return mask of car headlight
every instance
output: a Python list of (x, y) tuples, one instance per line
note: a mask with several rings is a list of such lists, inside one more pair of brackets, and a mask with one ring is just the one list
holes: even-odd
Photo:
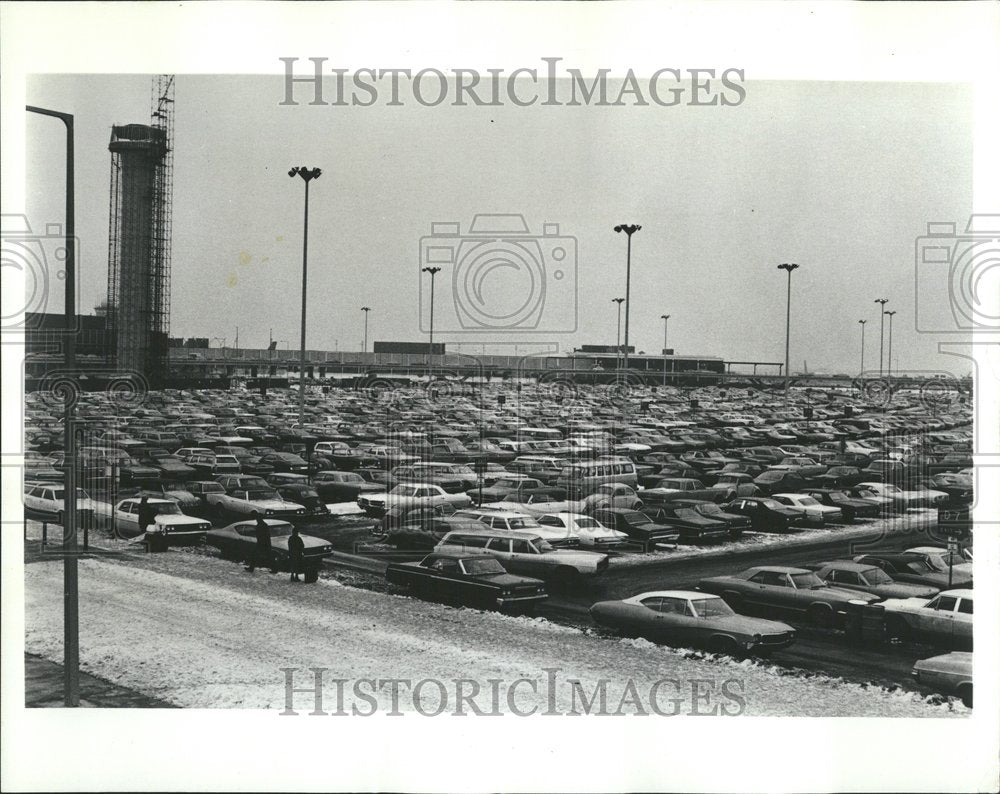
[(274, 511), (270, 509), (266, 509), (265, 511), (265, 515), (268, 516), (269, 516), (273, 515)]

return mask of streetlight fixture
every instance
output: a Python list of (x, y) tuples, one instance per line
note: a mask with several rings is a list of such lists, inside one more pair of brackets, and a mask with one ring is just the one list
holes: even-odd
[(892, 336), (893, 316), (897, 313), (894, 309), (893, 311), (885, 311), (884, 314), (889, 317), (889, 331), (887, 365), (887, 379), (891, 382), (892, 358)]
[(368, 328), (368, 315), (371, 309), (370, 307), (364, 306), (360, 308), (364, 313), (364, 335), (363, 352), (367, 354)]
[(620, 368), (622, 351), (621, 342), (621, 314), (622, 304), (626, 299), (622, 297), (612, 298), (612, 302), (617, 304), (617, 319), (616, 354), (616, 367)]
[(867, 320), (863, 319), (859, 319), (858, 322), (861, 326), (861, 356), (860, 377), (864, 378), (865, 339), (865, 328)]
[(616, 233), (626, 233), (628, 238), (627, 249), (626, 295), (625, 298), (625, 328), (624, 351), (624, 369), (628, 370), (629, 362), (629, 329), (630, 307), (630, 270), (631, 248), (631, 238), (633, 234), (643, 228), (639, 225), (618, 224), (613, 228)]
[[(79, 707), (79, 608), (77, 540), (76, 446), (73, 416), (74, 402), (71, 394), (66, 394), (63, 419), (65, 465), (64, 478), (63, 546), (64, 552), (64, 706)], [(75, 232), (75, 196), (74, 115), (30, 105), (25, 111), (60, 119), (66, 128), (65, 171), (65, 259), (63, 264), (64, 286), (64, 334), (62, 341), (66, 372), (75, 373), (76, 259)]]
[(787, 283), (786, 318), (786, 335), (785, 368), (785, 397), (787, 402), (790, 383), (790, 306), (791, 284), (791, 273), (800, 266), (794, 263), (784, 263), (777, 266), (778, 269), (787, 271), (788, 276)]
[(883, 374), (883, 355), (884, 333), (884, 305), (890, 300), (880, 298), (873, 301), (880, 304), (880, 345), (879, 368), (879, 377), (881, 378)]
[(429, 345), (428, 361), (430, 366), (431, 358), (433, 355), (433, 338), (434, 316), (434, 292), (435, 276), (442, 269), (439, 267), (425, 267), (421, 270), (430, 274), (431, 278), (430, 313), (430, 322)]
[(667, 382), (667, 333), (668, 321), (670, 318), (670, 314), (664, 314), (660, 316), (664, 321), (664, 332), (663, 355), (663, 385), (666, 386)]
[(292, 167), (287, 174), (293, 179), (296, 175), (302, 178), (305, 184), (303, 249), (303, 264), (301, 310), (300, 356), (299, 379), (299, 424), (304, 426), (304, 421), (306, 350), (305, 344), (306, 336), (307, 265), (309, 188), (310, 181), (319, 178), (322, 172), (320, 168), (310, 168), (304, 167)]

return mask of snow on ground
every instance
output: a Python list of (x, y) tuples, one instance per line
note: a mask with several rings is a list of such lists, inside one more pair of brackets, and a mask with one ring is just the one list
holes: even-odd
[[(310, 667), (328, 668), (324, 701), (329, 712), (336, 708), (336, 679), (344, 679), (344, 709), (370, 710), (369, 697), (383, 713), (393, 709), (392, 686), (362, 680), (408, 680), (397, 688), (400, 711), (434, 711), (443, 695), (452, 712), (461, 678), (463, 694), (481, 688), (474, 701), (482, 711), (545, 710), (550, 705), (561, 714), (584, 710), (580, 695), (590, 698), (604, 684), (609, 712), (651, 711), (654, 702), (663, 714), (719, 713), (761, 715), (858, 716), (941, 716), (961, 713), (961, 707), (939, 705), (910, 693), (893, 693), (826, 678), (789, 675), (759, 663), (735, 663), (637, 641), (610, 640), (540, 619), (515, 618), (370, 592), (324, 580), (314, 586), (290, 583), (286, 574), (247, 573), (242, 566), (202, 555), (170, 553), (127, 560), (85, 559), (80, 562), (82, 669), (118, 684), (184, 707), (285, 708), (285, 668), (296, 668), (294, 687), (311, 686)], [(25, 565), (26, 650), (59, 661), (62, 653), (62, 570), (59, 562), (44, 560)], [(312, 693), (295, 695), (295, 707), (305, 714), (312, 708)], [(416, 697), (411, 689), (423, 678), (443, 682), (423, 686)]]

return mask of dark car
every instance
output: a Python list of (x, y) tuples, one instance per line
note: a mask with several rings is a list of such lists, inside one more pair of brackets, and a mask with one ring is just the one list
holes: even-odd
[(163, 474), (160, 469), (144, 463), (130, 459), (123, 459), (119, 464), (119, 481), (123, 486), (144, 485), (156, 485), (163, 479)]
[[(206, 534), (206, 543), (220, 549), (223, 557), (245, 561), (250, 560), (255, 553), (257, 527), (256, 520), (239, 521), (222, 528), (209, 530)], [(290, 561), (288, 551), (288, 539), (292, 533), (292, 525), (285, 520), (265, 518), (271, 539), (272, 559), (277, 570), (290, 570)], [(304, 545), (303, 554), (303, 566), (306, 582), (315, 582), (318, 578), (318, 571), (323, 559), (332, 553), (334, 547), (323, 539), (300, 533)]]
[(387, 527), (386, 541), (400, 550), (415, 550), (432, 551), (448, 532), (459, 530), (468, 531), (482, 531), (482, 523), (472, 518), (450, 515), (435, 514), (425, 515), (416, 515), (417, 510), (396, 520), (395, 525)]
[[(729, 529), (725, 522), (706, 517), (690, 507), (669, 502), (661, 502), (645, 502), (641, 510), (655, 522), (676, 527), (680, 530), (679, 543), (688, 544), (707, 543), (728, 540), (730, 536)], [(645, 496), (650, 492), (643, 492)]]
[(948, 572), (938, 571), (928, 563), (922, 555), (911, 552), (881, 552), (856, 556), (852, 561), (877, 567), (885, 571), (894, 581), (932, 587), (941, 590), (957, 587), (971, 587), (972, 578), (953, 571), (950, 583)]
[(794, 471), (779, 469), (768, 469), (753, 479), (753, 483), (766, 495), (777, 493), (798, 491), (806, 485), (806, 479)]
[(823, 562), (813, 567), (818, 576), (829, 584), (845, 589), (858, 590), (874, 594), (882, 598), (929, 598), (937, 594), (938, 589), (931, 586), (897, 582), (881, 568), (870, 564), (848, 561)]
[(140, 460), (140, 463), (158, 469), (162, 478), (166, 480), (188, 480), (196, 474), (193, 468), (185, 464), (183, 460), (175, 455), (167, 454), (150, 454)]
[(972, 502), (974, 495), (974, 485), (972, 477), (956, 473), (943, 472), (921, 481), (917, 484), (917, 489), (923, 488), (941, 491), (947, 494), (951, 503), (956, 504), (962, 504)]
[(330, 512), (315, 489), (310, 484), (285, 484), (275, 486), (278, 493), (284, 500), (300, 504), (305, 508), (305, 517), (327, 516)]
[(803, 519), (801, 514), (789, 509), (775, 500), (765, 497), (742, 497), (721, 506), (727, 513), (735, 513), (750, 518), (752, 530), (764, 532), (800, 532)]
[(877, 518), (880, 511), (878, 506), (869, 501), (850, 497), (846, 492), (834, 489), (818, 488), (810, 488), (803, 491), (803, 493), (815, 499), (822, 505), (839, 508), (847, 521), (852, 522), (860, 518)]
[(780, 566), (755, 566), (737, 574), (700, 580), (698, 590), (722, 596), (733, 609), (741, 613), (757, 610), (778, 610), (804, 614), (812, 624), (830, 628), (843, 620), (849, 601), (871, 603), (880, 600), (877, 595), (829, 586), (812, 571), (800, 568)]
[(676, 505), (689, 507), (704, 517), (725, 523), (730, 539), (737, 540), (742, 536), (743, 531), (751, 529), (751, 520), (742, 514), (727, 512), (716, 503), (690, 499), (683, 499), (675, 501)]
[(367, 481), (356, 471), (349, 472), (333, 471), (324, 471), (315, 475), (313, 479), (313, 485), (324, 503), (354, 503), (362, 493), (380, 493), (385, 491), (385, 487), (381, 484)]
[(642, 544), (646, 551), (653, 551), (657, 545), (668, 544), (676, 545), (680, 537), (680, 529), (654, 522), (650, 517), (640, 511), (621, 508), (595, 510), (592, 517), (607, 527), (627, 534), (629, 538)]
[(841, 488), (854, 486), (861, 482), (865, 481), (866, 476), (859, 468), (851, 466), (842, 465), (840, 466), (832, 466), (824, 473), (814, 478), (814, 482), (821, 487), (834, 488)]
[(309, 473), (309, 465), (304, 459), (294, 453), (282, 452), (274, 452), (261, 456), (261, 462), (272, 467), (274, 472), (295, 473), (305, 474)]
[(547, 598), (544, 582), (537, 579), (507, 573), (502, 564), (494, 558), (483, 555), (468, 556), (433, 552), (419, 562), (390, 563), (386, 571), (386, 580), (390, 583), (407, 587), (416, 594), (453, 601), (480, 608), (494, 608), (504, 611), (531, 612), (537, 604)]
[(267, 464), (262, 462), (261, 457), (245, 447), (231, 445), (217, 446), (214, 450), (219, 454), (227, 454), (232, 455), (237, 458), (243, 472), (247, 474), (258, 475), (263, 477), (273, 472), (274, 468)]
[[(492, 486), (482, 488), (482, 495), (483, 503), (489, 503), (503, 500), (509, 494), (543, 487), (543, 483), (539, 479), (517, 476), (505, 476), (498, 479)], [(479, 501), (480, 491), (477, 486), (466, 491), (467, 495), (475, 502)]]
[(737, 657), (755, 653), (762, 656), (791, 644), (796, 634), (790, 626), (774, 621), (738, 615), (720, 596), (705, 593), (681, 591), (659, 591), (645, 593), (619, 601), (602, 601), (591, 606), (590, 613), (595, 623), (618, 631), (625, 636), (640, 636), (652, 641), (675, 645), (699, 647)]
[(200, 517), (209, 516), (214, 512), (208, 500), (210, 494), (218, 495), (226, 492), (225, 487), (216, 481), (188, 481), (183, 487), (196, 498), (198, 503), (183, 509), (186, 513)]

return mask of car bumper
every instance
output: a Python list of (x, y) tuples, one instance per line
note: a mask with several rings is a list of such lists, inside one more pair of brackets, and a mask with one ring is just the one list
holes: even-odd
[(547, 593), (536, 593), (529, 595), (520, 595), (500, 596), (496, 598), (496, 605), (501, 608), (513, 605), (521, 605), (537, 603), (548, 598)]
[(759, 640), (753, 640), (748, 643), (748, 650), (777, 650), (785, 648), (791, 645), (795, 639), (795, 632), (785, 632), (780, 634), (762, 636)]

